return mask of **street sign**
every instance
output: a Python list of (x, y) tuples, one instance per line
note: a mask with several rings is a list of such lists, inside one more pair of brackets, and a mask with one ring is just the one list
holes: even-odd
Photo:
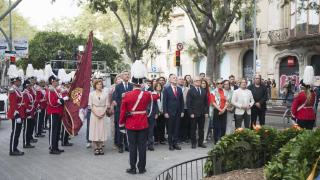
[(177, 45), (177, 49), (178, 51), (182, 51), (183, 49), (183, 44), (182, 43), (178, 43)]
[(13, 40), (13, 47), (16, 52), (17, 57), (24, 58), (28, 58), (28, 40), (26, 39), (15, 39), (17, 40)]
[(153, 74), (154, 73), (157, 72), (157, 67), (153, 66), (152, 69)]

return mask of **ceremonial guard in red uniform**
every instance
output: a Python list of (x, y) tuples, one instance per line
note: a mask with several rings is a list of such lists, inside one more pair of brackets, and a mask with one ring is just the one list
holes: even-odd
[[(68, 100), (69, 98), (69, 91), (71, 80), (69, 74), (66, 74), (65, 70), (63, 69), (59, 69), (58, 73), (58, 77), (62, 83), (59, 87), (59, 90), (62, 96), (65, 100)], [(70, 143), (69, 140), (70, 135), (69, 134), (65, 128), (63, 122), (62, 122), (61, 126), (61, 130), (60, 135), (61, 133), (60, 141), (61, 139), (61, 145), (64, 146), (72, 146), (73, 144), (74, 143)]]
[[(122, 99), (120, 114), (120, 118), (119, 123), (120, 131), (124, 132), (126, 128), (128, 137), (130, 158), (130, 167), (127, 171), (127, 173), (136, 174), (136, 168), (137, 166), (140, 174), (147, 172), (145, 168), (146, 164), (146, 146), (148, 134), (148, 122), (147, 109), (149, 105), (152, 101), (156, 101), (159, 97), (157, 94), (153, 95), (149, 91), (144, 91), (140, 88), (145, 78), (146, 68), (144, 64), (138, 60), (132, 65), (132, 76), (133, 90), (126, 93)], [(137, 165), (137, 150), (139, 154), (139, 161)]]
[(316, 117), (314, 108), (316, 95), (311, 86), (313, 85), (314, 81), (314, 71), (312, 66), (306, 66), (304, 73), (303, 80), (302, 79), (300, 83), (301, 85), (301, 92), (295, 97), (291, 107), (292, 113), (292, 118), (296, 120), (296, 122), (300, 127), (308, 129), (313, 129), (315, 123)]
[(29, 80), (25, 80), (23, 84), (23, 89), (24, 89), (23, 93), (24, 103), (26, 111), (26, 118), (24, 122), (24, 130), (23, 128), (24, 137), (23, 135), (24, 148), (34, 148), (34, 146), (29, 143), (34, 142), (36, 141), (32, 141), (33, 137), (32, 138), (33, 133), (33, 129), (35, 110), (35, 100), (32, 94), (31, 95), (32, 89), (32, 85), (30, 81)]
[(19, 88), (21, 84), (21, 77), (18, 77), (17, 73), (17, 69), (15, 65), (10, 65), (8, 72), (8, 75), (10, 79), (12, 85), (9, 90), (9, 109), (7, 115), (8, 119), (10, 119), (12, 123), (12, 130), (10, 138), (10, 149), (9, 154), (13, 156), (19, 156), (24, 155), (24, 152), (22, 152), (17, 148), (22, 127), (22, 124), (25, 117), (25, 109), (23, 100), (23, 96), (22, 92), (20, 92)]
[(60, 134), (62, 113), (63, 113), (64, 100), (61, 94), (57, 89), (58, 85), (58, 79), (53, 75), (51, 76), (50, 76), (48, 81), (49, 83), (49, 87), (46, 93), (47, 105), (47, 113), (49, 117), (50, 124), (49, 131), (49, 136), (50, 154), (59, 154), (65, 150), (61, 150), (58, 148), (59, 134)]
[(46, 113), (47, 101), (45, 97), (46, 92), (45, 89), (45, 85), (44, 76), (43, 72), (39, 71), (37, 77), (38, 85), (35, 85), (36, 95), (36, 100), (37, 104), (36, 109), (37, 107), (36, 114), (36, 128), (35, 126), (36, 137), (44, 137), (45, 135), (41, 134), (46, 132), (43, 129), (46, 117)]
[(35, 132), (36, 118), (36, 111), (38, 106), (38, 102), (36, 98), (36, 92), (35, 88), (36, 82), (35, 72), (33, 68), (32, 64), (28, 64), (26, 71), (26, 77), (29, 82), (30, 82), (31, 86), (31, 87), (28, 91), (29, 95), (33, 96), (32, 97), (32, 102), (33, 109), (29, 116), (31, 119), (28, 123), (28, 127), (30, 128), (31, 134), (29, 138), (31, 143), (36, 143), (38, 140), (33, 137), (33, 133)]

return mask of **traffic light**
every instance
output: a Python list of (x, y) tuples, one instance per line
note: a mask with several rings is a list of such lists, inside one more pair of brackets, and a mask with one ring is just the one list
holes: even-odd
[(180, 51), (178, 50), (176, 51), (175, 62), (175, 66), (180, 66)]

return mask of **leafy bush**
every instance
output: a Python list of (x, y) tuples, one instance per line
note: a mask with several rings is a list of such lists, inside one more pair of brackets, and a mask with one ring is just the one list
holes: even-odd
[[(293, 179), (298, 180), (305, 180), (309, 174), (315, 161), (320, 155), (320, 128), (315, 131), (311, 131), (307, 130), (303, 133), (292, 139), (285, 145), (280, 149), (280, 153), (273, 157), (271, 162), (266, 165), (265, 170), (265, 174), (267, 179), (278, 180), (289, 180)], [(318, 164), (316, 172), (319, 172), (320, 168), (319, 164)], [(294, 133), (293, 131), (289, 133)]]
[(237, 130), (234, 134), (232, 134), (225, 136), (209, 151), (208, 155), (211, 156), (207, 161), (205, 165), (205, 172), (207, 176), (211, 176), (211, 175), (225, 172), (237, 169), (249, 168), (255, 168), (263, 166), (266, 163), (271, 160), (274, 155), (279, 152), (280, 148), (283, 146), (293, 138), (305, 131), (297, 128), (291, 128), (281, 131), (274, 128), (268, 127), (259, 127), (254, 130), (244, 129)]
[(230, 171), (235, 169), (239, 169), (246, 168), (249, 164), (258, 160), (258, 156), (259, 148), (261, 147), (259, 137), (254, 131), (246, 129), (242, 131), (234, 133), (224, 137), (216, 144), (212, 150), (210, 150), (208, 154), (212, 157), (207, 160), (205, 164), (205, 171), (208, 176), (219, 173)]

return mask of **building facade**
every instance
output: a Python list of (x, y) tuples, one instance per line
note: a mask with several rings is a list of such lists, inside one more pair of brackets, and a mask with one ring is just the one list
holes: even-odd
[[(316, 76), (320, 76), (320, 15), (314, 10), (302, 10), (305, 5), (301, 3), (302, 0), (297, 0), (285, 5), (278, 1), (262, 0), (258, 2), (257, 27), (257, 52), (256, 71), (261, 74), (263, 78), (275, 79), (276, 82), (281, 88), (285, 81), (291, 78), (299, 79), (299, 75), (303, 74), (304, 67), (311, 64), (314, 68)], [(176, 8), (171, 15), (171, 22), (168, 26), (159, 28), (159, 31), (154, 38), (154, 43), (159, 47), (160, 51), (159, 55), (154, 58), (153, 66), (158, 70), (158, 75), (166, 75), (177, 72), (174, 62), (174, 57), (177, 43), (184, 43), (184, 49), (181, 53), (181, 75), (189, 74), (194, 76), (206, 71), (206, 58), (192, 51), (194, 33), (189, 19), (183, 10)], [(221, 77), (226, 78), (231, 74), (235, 75), (237, 79), (242, 78), (246, 78), (251, 79), (253, 75), (253, 29), (251, 16), (245, 14), (238, 22), (234, 22), (231, 26), (225, 41), (223, 44), (224, 55), (220, 62), (220, 67)], [(319, 0), (309, 0), (309, 2), (314, 2), (319, 3)], [(148, 67), (152, 68), (149, 62)]]

